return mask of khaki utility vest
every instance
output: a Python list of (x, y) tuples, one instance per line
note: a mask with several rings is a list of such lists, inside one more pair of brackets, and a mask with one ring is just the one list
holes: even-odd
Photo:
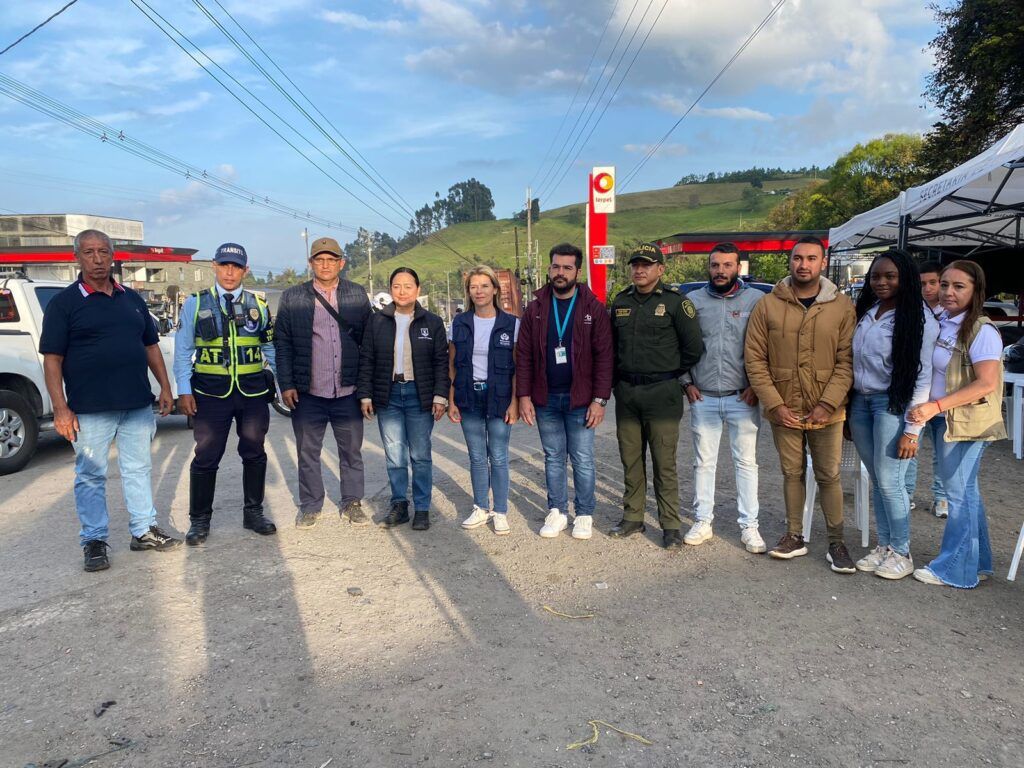
[[(974, 441), (995, 441), (1007, 437), (1001, 409), (1003, 394), (1003, 364), (1000, 359), (998, 385), (995, 390), (976, 402), (950, 409), (946, 414), (945, 442)], [(987, 317), (980, 317), (975, 323), (965, 344), (958, 341), (954, 348), (946, 373), (946, 395), (951, 394), (976, 380), (976, 374), (968, 350), (983, 326), (991, 323)]]

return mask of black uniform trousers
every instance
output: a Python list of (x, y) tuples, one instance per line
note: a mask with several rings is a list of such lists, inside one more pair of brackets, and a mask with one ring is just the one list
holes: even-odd
[(216, 472), (226, 448), (227, 439), (233, 421), (239, 438), (238, 451), (244, 466), (265, 466), (267, 461), (264, 445), (265, 436), (269, 428), (269, 407), (265, 396), (247, 397), (234, 388), (228, 397), (220, 398), (194, 393), (198, 411), (194, 417), (195, 456), (191, 465), (191, 472), (204, 473)]

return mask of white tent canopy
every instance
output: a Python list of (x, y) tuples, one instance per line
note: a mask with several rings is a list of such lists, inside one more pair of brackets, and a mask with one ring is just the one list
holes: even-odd
[(889, 202), (856, 216), (829, 232), (830, 249), (835, 253), (894, 246), (909, 246), (939, 248), (953, 246), (975, 246), (975, 251), (1000, 247), (1024, 247), (1022, 220), (1024, 216), (1024, 123), (981, 154), (926, 184), (908, 189)]

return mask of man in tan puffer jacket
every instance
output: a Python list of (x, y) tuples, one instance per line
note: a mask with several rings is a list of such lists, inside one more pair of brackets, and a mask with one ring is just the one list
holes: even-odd
[(855, 567), (843, 540), (843, 496), (840, 480), (842, 430), (848, 393), (853, 383), (852, 342), (857, 319), (852, 301), (822, 274), (827, 264), (824, 245), (817, 237), (804, 237), (794, 246), (790, 259), (790, 276), (782, 280), (752, 311), (746, 334), (745, 353), (747, 376), (770, 421), (784, 476), (784, 497), (787, 514), (787, 532), (769, 554), (778, 559), (789, 559), (808, 554), (802, 534), (805, 493), (806, 452), (810, 453), (827, 526), (829, 542), (827, 559), (835, 573), (855, 573)]

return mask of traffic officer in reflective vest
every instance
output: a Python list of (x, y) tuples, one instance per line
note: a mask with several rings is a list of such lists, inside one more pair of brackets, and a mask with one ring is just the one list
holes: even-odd
[(679, 425), (683, 412), (684, 392), (678, 378), (698, 362), (703, 352), (703, 340), (694, 305), (675, 290), (660, 282), (665, 270), (663, 253), (654, 244), (643, 244), (631, 254), (629, 262), (633, 285), (618, 294), (611, 306), (615, 360), (614, 386), (617, 437), (624, 474), (624, 519), (609, 532), (612, 537), (626, 537), (645, 530), (643, 522), (646, 490), (646, 454), (649, 446), (653, 465), (653, 481), (665, 549), (678, 549), (682, 547), (681, 523), (676, 461)]
[(263, 505), (267, 458), (263, 442), (269, 426), (268, 404), (275, 392), (273, 375), (263, 367), (265, 362), (274, 367), (273, 322), (266, 302), (240, 286), (248, 271), (246, 250), (238, 244), (226, 243), (218, 248), (214, 258), (215, 286), (188, 297), (183, 304), (175, 345), (174, 373), (179, 393), (178, 408), (182, 413), (194, 417), (195, 456), (191, 464), (189, 508), (190, 524), (185, 543), (194, 546), (205, 541), (209, 533), (217, 473), (233, 421), (237, 425), (238, 451), (243, 463), (243, 526), (264, 536), (276, 533), (276, 526), (263, 515)]

